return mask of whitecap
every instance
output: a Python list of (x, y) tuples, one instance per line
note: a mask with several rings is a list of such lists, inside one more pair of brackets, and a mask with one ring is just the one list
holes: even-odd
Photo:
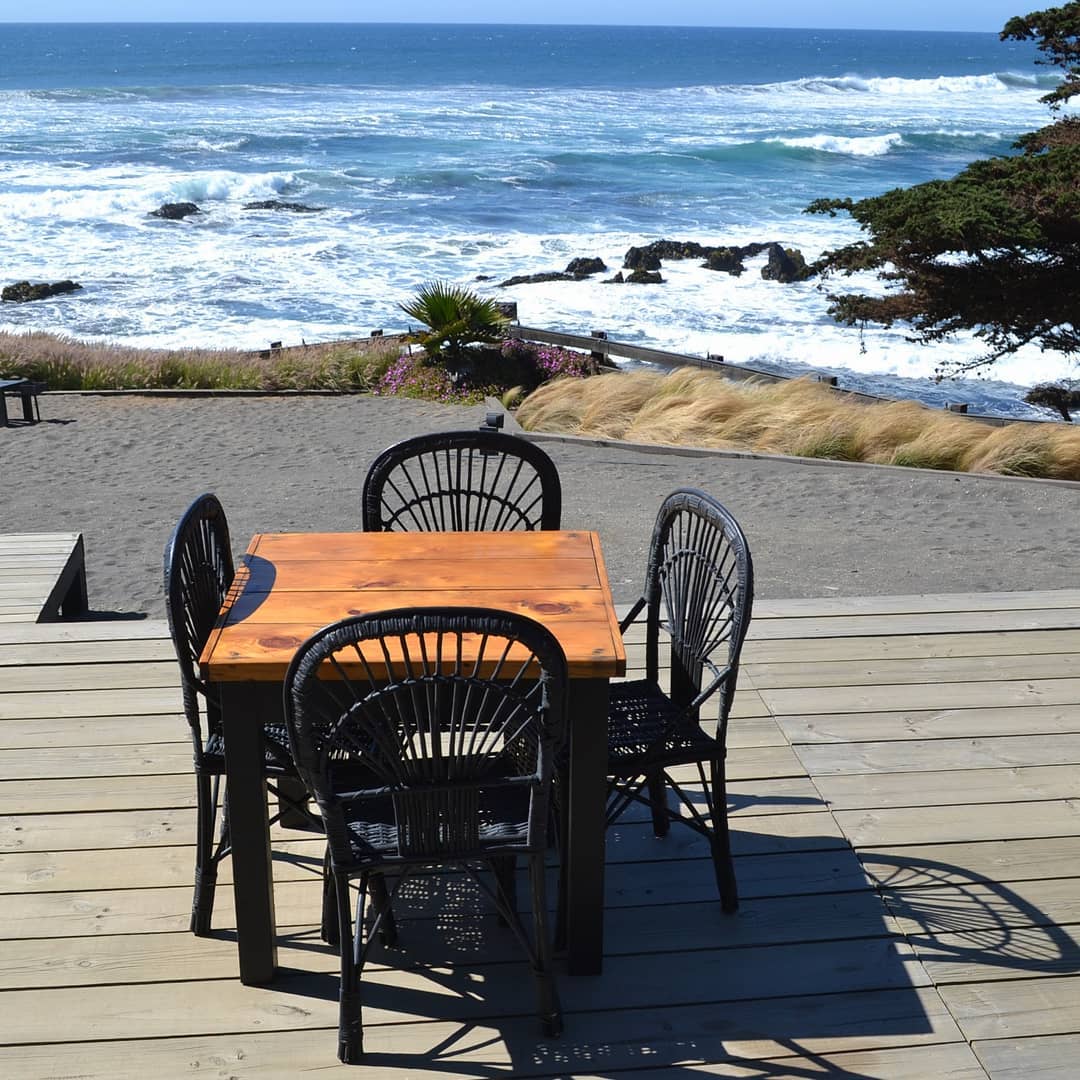
[(903, 136), (896, 132), (874, 136), (841, 136), (825, 134), (818, 134), (810, 136), (770, 138), (764, 141), (796, 148), (805, 148), (830, 153), (872, 157), (885, 155), (903, 143)]

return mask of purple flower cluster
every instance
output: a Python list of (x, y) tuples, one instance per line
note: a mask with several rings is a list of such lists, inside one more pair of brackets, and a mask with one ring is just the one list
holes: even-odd
[(402, 354), (388, 369), (373, 392), (377, 395), (395, 395), (445, 403), (472, 403), (476, 400), (482, 400), (482, 392), (477, 399), (477, 391), (468, 388), (455, 386), (445, 368), (437, 365), (429, 366), (423, 363), (422, 355)]
[(596, 372), (596, 364), (588, 354), (574, 351), (556, 346), (531, 344), (515, 339), (508, 339), (501, 346), (503, 357), (516, 359), (532, 366), (537, 374), (537, 381), (542, 382), (561, 377), (584, 378)]

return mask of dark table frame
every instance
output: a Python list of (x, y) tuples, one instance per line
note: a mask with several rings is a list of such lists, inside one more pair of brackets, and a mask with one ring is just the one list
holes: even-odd
[[(269, 835), (267, 790), (261, 764), (263, 760), (262, 725), (282, 719), (282, 683), (271, 681), (234, 681), (218, 680), (225, 744), (240, 975), (245, 984), (265, 984), (273, 979), (277, 960), (271, 845)], [(568, 843), (564, 870), (567, 882), (566, 961), (569, 974), (594, 975), (602, 972), (606, 785), (606, 732), (609, 692), (608, 677), (572, 677), (569, 684), (568, 709), (570, 720), (568, 801)]]

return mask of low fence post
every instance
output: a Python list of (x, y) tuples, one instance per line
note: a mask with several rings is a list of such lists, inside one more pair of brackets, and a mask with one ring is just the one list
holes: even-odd
[[(602, 351), (592, 350), (590, 354), (592, 360), (599, 362), (604, 360), (606, 356), (606, 351)], [(602, 330), (592, 330), (590, 336), (595, 339), (600, 340), (607, 340), (607, 332)]]

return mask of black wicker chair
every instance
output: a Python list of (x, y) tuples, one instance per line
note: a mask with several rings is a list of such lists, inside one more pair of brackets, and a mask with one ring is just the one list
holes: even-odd
[(364, 531), (494, 531), (559, 529), (561, 516), (561, 484), (554, 463), (539, 446), (514, 435), (483, 429), (428, 434), (404, 440), (383, 451), (372, 465), (363, 484), (362, 517)]
[[(205, 494), (196, 499), (184, 513), (163, 553), (168, 623), (180, 668), (183, 703), (191, 734), (197, 790), (197, 826), (195, 882), (190, 929), (199, 937), (210, 933), (218, 866), (230, 849), (226, 793), (221, 792), (225, 775), (225, 759), (219, 703), (213, 687), (201, 677), (197, 660), (208, 639), (235, 573), (227, 522), (223, 508), (214, 494)], [(291, 779), (298, 785), (298, 776), (289, 752), (284, 725), (264, 728), (266, 751), (265, 771), (268, 778)], [(312, 829), (321, 829), (321, 823), (277, 784), (270, 789)], [(223, 807), (218, 829), (218, 803)]]
[[(565, 735), (566, 660), (558, 643), (544, 627), (522, 616), (475, 608), (397, 610), (348, 619), (319, 631), (299, 649), (285, 678), (284, 703), (290, 742), (299, 771), (317, 801), (326, 824), (337, 909), (341, 965), (339, 1058), (357, 1064), (363, 1053), (360, 983), (362, 968), (376, 933), (386, 942), (397, 940), (391, 905), (403, 881), (438, 864), (467, 871), (528, 951), (537, 984), (538, 1011), (549, 1036), (561, 1030), (561, 1013), (551, 965), (544, 867), (554, 760)], [(511, 868), (520, 854), (529, 860), (534, 930), (531, 941), (517, 912)], [(371, 887), (374, 919), (365, 943), (363, 931), (365, 898)], [(359, 909), (353, 918), (349, 882), (359, 881)], [(463, 660), (465, 637), (480, 656)], [(494, 871), (492, 881), (478, 873), (484, 866)]]
[[(728, 833), (725, 764), (727, 722), (736, 687), (741, 647), (750, 621), (753, 595), (753, 566), (745, 535), (731, 514), (711, 496), (694, 489), (679, 489), (667, 497), (660, 508), (651, 543), (644, 593), (621, 623), (623, 633), (645, 610), (646, 678), (612, 684), (608, 728), (609, 826), (636, 802), (650, 807), (655, 836), (665, 836), (672, 820), (689, 825), (709, 839), (723, 911), (737, 911), (738, 897)], [(673, 775), (673, 768), (695, 764), (704, 791), (704, 809)], [(661, 633), (670, 643), (669, 692), (660, 689)], [(719, 703), (715, 732), (706, 731), (698, 714), (710, 697)], [(668, 803), (668, 788), (675, 796), (674, 806)]]

